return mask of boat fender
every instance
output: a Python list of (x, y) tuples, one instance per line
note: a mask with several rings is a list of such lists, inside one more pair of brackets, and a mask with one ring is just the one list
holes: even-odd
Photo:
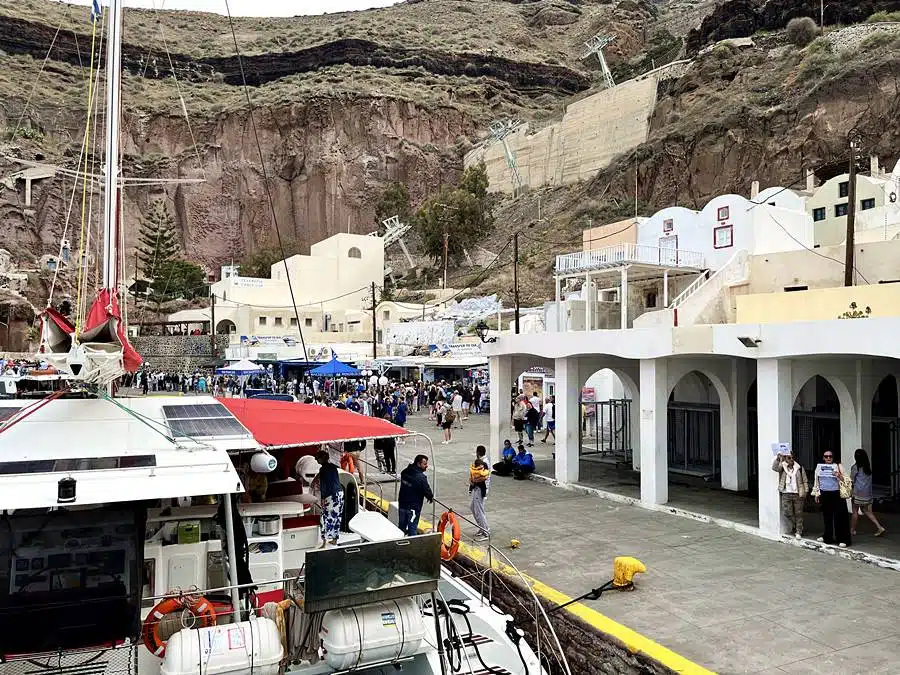
[[(452, 511), (446, 511), (441, 516), (438, 529), (441, 536), (441, 559), (447, 561), (454, 559), (459, 550), (461, 535), (461, 531), (458, 519)], [(448, 523), (451, 528), (451, 537), (449, 545), (447, 543), (445, 533)]]
[(163, 599), (152, 609), (144, 621), (142, 628), (142, 635), (143, 643), (151, 653), (160, 658), (165, 657), (166, 641), (162, 639), (159, 633), (160, 624), (165, 615), (186, 610), (198, 621), (198, 627), (204, 628), (216, 625), (216, 613), (212, 603), (202, 596), (181, 596)]

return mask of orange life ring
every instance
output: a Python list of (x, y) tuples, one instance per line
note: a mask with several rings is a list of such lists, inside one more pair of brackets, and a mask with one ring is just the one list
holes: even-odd
[[(451, 511), (447, 511), (442, 514), (439, 523), (438, 530), (441, 535), (441, 559), (447, 561), (452, 560), (458, 552), (460, 544), (461, 534), (460, 526), (456, 515)], [(451, 527), (451, 540), (449, 546), (446, 543), (444, 535), (448, 522)]]
[(355, 469), (353, 458), (349, 453), (345, 452), (341, 457), (340, 462), (340, 468), (348, 473), (353, 474)]
[(166, 643), (159, 635), (159, 628), (161, 620), (168, 614), (179, 611), (186, 610), (199, 621), (199, 627), (207, 627), (216, 625), (216, 613), (212, 603), (202, 596), (184, 596), (186, 597), (167, 598), (158, 603), (150, 612), (143, 623), (142, 630), (143, 643), (151, 653), (161, 658), (165, 655)]

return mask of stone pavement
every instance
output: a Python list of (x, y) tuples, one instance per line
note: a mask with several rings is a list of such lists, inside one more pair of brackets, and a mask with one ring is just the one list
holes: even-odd
[[(520, 482), (493, 476), (487, 508), (495, 546), (503, 548), (513, 536), (522, 542), (519, 550), (504, 550), (522, 571), (574, 597), (611, 579), (613, 557), (631, 554), (647, 564), (648, 574), (639, 577), (634, 593), (609, 593), (585, 604), (703, 666), (721, 673), (804, 673), (855, 674), (896, 673), (900, 667), (900, 576), (895, 572), (707, 524), (626, 505), (533, 481)], [(434, 442), (434, 452), (428, 451), (422, 439), (399, 446), (398, 468), (406, 465), (415, 451), (433, 455), (437, 467), (438, 497), (463, 514), (469, 515), (465, 473), (476, 444), (488, 441), (488, 416), (472, 416), (450, 446), (440, 445), (440, 432), (421, 414), (410, 418), (409, 429), (426, 433)], [(546, 457), (553, 449), (539, 444), (537, 450)], [(464, 532), (471, 537), (475, 529), (464, 524)], [(392, 488), (384, 485), (385, 498)]]

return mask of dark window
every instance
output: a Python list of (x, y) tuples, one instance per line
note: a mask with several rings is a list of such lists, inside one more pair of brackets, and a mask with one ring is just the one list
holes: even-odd
[(839, 184), (839, 197), (847, 197), (849, 193), (849, 181), (844, 181)]
[(313, 319), (311, 318), (305, 318), (304, 321), (304, 325), (307, 327), (312, 327), (313, 325)]
[(274, 321), (274, 325), (277, 326), (282, 326), (282, 317), (275, 317)]
[(290, 323), (291, 327), (295, 327), (298, 325), (297, 322), (297, 318), (295, 317), (291, 317), (290, 319)]
[(861, 210), (869, 210), (875, 208), (875, 200), (876, 199), (872, 198), (861, 200)]
[(826, 217), (826, 211), (825, 207), (821, 207), (813, 209), (813, 221), (823, 221)]
[(646, 308), (656, 308), (657, 304), (657, 294), (654, 292), (647, 292), (645, 299), (645, 304)]
[(846, 216), (848, 212), (848, 203), (843, 203), (841, 204), (835, 204), (834, 211), (835, 217), (839, 217)]
[(784, 291), (787, 292), (804, 291), (808, 290), (808, 286), (804, 285), (802, 286), (794, 286), (784, 287)]

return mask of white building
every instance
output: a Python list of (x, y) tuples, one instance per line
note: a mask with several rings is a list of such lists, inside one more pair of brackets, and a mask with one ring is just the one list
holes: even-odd
[[(553, 373), (556, 399), (556, 445), (554, 458), (540, 461), (538, 470), (564, 484), (587, 483), (653, 507), (664, 504), (717, 517), (716, 499), (728, 499), (725, 517), (774, 538), (787, 532), (780, 513), (776, 473), (771, 471), (773, 443), (791, 443), (800, 463), (811, 470), (826, 449), (836, 452), (848, 470), (857, 447), (869, 451), (876, 490), (884, 497), (900, 497), (900, 340), (900, 283), (900, 240), (882, 238), (855, 246), (855, 286), (843, 287), (844, 246), (817, 246), (812, 209), (827, 196), (770, 187), (749, 199), (736, 195), (717, 196), (699, 211), (675, 207), (632, 222), (625, 241), (556, 257), (556, 300), (546, 303), (546, 334), (504, 335), (484, 348), (491, 361), (491, 450), (496, 453), (510, 433), (506, 401), (520, 374), (538, 369)], [(605, 462), (625, 462), (638, 472), (633, 493), (618, 480), (603, 480)], [(725, 488), (703, 498), (679, 486), (685, 480)], [(614, 223), (584, 236), (594, 243), (620, 231)], [(581, 400), (585, 386), (591, 396), (625, 397), (621, 403)], [(599, 385), (597, 372), (612, 373), (622, 387)]]

